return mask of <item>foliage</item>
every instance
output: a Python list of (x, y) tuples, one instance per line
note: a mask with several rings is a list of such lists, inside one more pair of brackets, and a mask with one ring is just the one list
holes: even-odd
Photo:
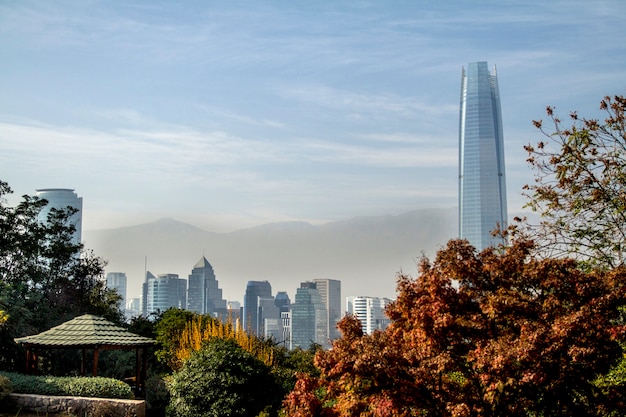
[(528, 161), (536, 173), (534, 184), (525, 186), (530, 208), (541, 215), (542, 220), (539, 224), (528, 226), (533, 238), (538, 243), (538, 247), (547, 257), (567, 254), (596, 265), (615, 267), (624, 264), (626, 251), (626, 120), (624, 116), (626, 101), (625, 96), (616, 96), (612, 99), (606, 96), (600, 103), (600, 108), (606, 115), (604, 122), (580, 117), (574, 112), (570, 114), (572, 125), (566, 128), (552, 107), (547, 107), (547, 115), (552, 120), (553, 131), (546, 131), (541, 120), (533, 122), (546, 138), (533, 146), (529, 145), (525, 147), (529, 155)]
[(10, 379), (4, 375), (0, 375), (0, 410), (4, 410), (7, 409), (12, 408), (12, 401), (10, 395), (13, 391), (13, 387)]
[(6, 196), (13, 192), (6, 182), (0, 181), (0, 311), (4, 312), (5, 323), (0, 328), (0, 369), (12, 370), (17, 368), (23, 357), (21, 350), (13, 342), (14, 338), (38, 333), (79, 315), (87, 313), (99, 315), (120, 324), (124, 317), (117, 305), (119, 297), (113, 290), (107, 290), (102, 278), (105, 262), (90, 252), (82, 252), (82, 246), (71, 241), (74, 227), (66, 221), (74, 212), (72, 208), (51, 210), (45, 223), (37, 218), (47, 202), (36, 197), (26, 196), (14, 207), (6, 206)]
[(604, 415), (618, 408), (623, 394), (612, 397), (592, 382), (605, 373), (623, 356), (620, 344), (625, 339), (625, 325), (619, 321), (618, 307), (626, 302), (626, 269), (581, 271), (574, 259), (544, 260), (532, 257), (533, 246), (525, 241), (515, 241), (510, 247), (500, 250), (491, 248), (477, 254), (467, 241), (450, 241), (446, 248), (439, 251), (434, 262), (423, 258), (417, 279), (399, 276), (397, 300), (386, 311), (393, 323), (384, 331), (365, 336), (357, 319), (346, 316), (340, 324), (343, 337), (334, 342), (332, 350), (317, 352), (315, 362), (321, 371), (321, 377), (302, 376), (284, 404), (286, 414), (292, 416), (408, 416), (412, 415), (459, 416), (581, 416)]
[(7, 377), (3, 375), (0, 375), (0, 402), (8, 395), (13, 391), (11, 380)]
[(146, 379), (146, 408), (151, 409), (162, 409), (164, 410), (170, 401), (170, 396), (167, 387), (167, 381), (170, 377), (161, 377), (152, 375)]
[(177, 342), (180, 338), (181, 332), (196, 314), (190, 311), (174, 308), (170, 308), (164, 312), (157, 318), (155, 327), (156, 339), (161, 348), (156, 352), (156, 356), (159, 361), (167, 366), (171, 369), (176, 369), (179, 365), (176, 360), (175, 355), (177, 347)]
[(170, 385), (171, 398), (170, 411), (171, 415), (179, 417), (256, 416), (265, 409), (279, 406), (282, 395), (280, 387), (271, 374), (271, 369), (242, 348), (232, 339), (213, 338), (204, 343), (202, 349), (193, 352), (184, 363), (182, 368), (174, 373)]
[(193, 352), (199, 350), (204, 342), (213, 338), (233, 340), (241, 347), (267, 365), (272, 365), (274, 358), (274, 348), (271, 344), (265, 343), (254, 336), (250, 335), (241, 328), (230, 323), (224, 323), (209, 316), (195, 314), (184, 310), (168, 309), (157, 325), (157, 339), (162, 345), (162, 349), (157, 352), (158, 357), (169, 365), (173, 370), (180, 369), (184, 361), (190, 357)]
[(18, 393), (65, 396), (76, 396), (106, 398), (129, 399), (135, 398), (134, 397), (130, 386), (121, 381), (109, 378), (99, 377), (65, 377), (35, 376), (4, 372), (0, 372), (0, 376), (7, 377), (11, 382), (13, 386), (13, 392)]

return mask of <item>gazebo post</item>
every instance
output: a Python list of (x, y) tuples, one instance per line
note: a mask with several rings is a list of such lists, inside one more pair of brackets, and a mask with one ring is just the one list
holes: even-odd
[(81, 376), (85, 376), (85, 371), (86, 353), (86, 349), (84, 348), (82, 348), (82, 359), (81, 363), (80, 374)]
[(94, 348), (93, 370), (93, 376), (96, 377), (97, 375), (98, 363), (98, 359), (99, 347), (97, 344)]

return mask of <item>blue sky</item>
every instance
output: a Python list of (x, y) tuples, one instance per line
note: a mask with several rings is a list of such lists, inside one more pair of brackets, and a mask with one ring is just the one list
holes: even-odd
[(504, 125), (509, 212), (519, 212), (524, 204), (520, 187), (533, 180), (522, 146), (540, 138), (530, 121), (544, 117), (545, 105), (554, 105), (563, 117), (573, 109), (586, 116), (598, 115), (598, 103), (604, 95), (626, 94), (626, 1), (335, 1), (331, 2), (243, 1), (0, 1), (0, 179), (8, 181), (18, 196), (45, 187), (74, 188), (84, 199), (84, 229), (112, 228), (171, 217), (214, 231), (227, 231), (274, 221), (301, 220), (319, 223), (359, 216), (397, 214), (414, 209), (457, 206), (458, 114), (461, 68), (469, 62), (486, 61), (498, 68)]

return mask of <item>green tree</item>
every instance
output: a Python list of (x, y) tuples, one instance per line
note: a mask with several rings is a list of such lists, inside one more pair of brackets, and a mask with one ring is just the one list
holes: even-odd
[(170, 308), (162, 313), (156, 318), (155, 327), (156, 339), (160, 347), (156, 352), (156, 356), (159, 362), (172, 370), (176, 368), (175, 353), (176, 346), (175, 342), (179, 337), (188, 324), (192, 322), (194, 318), (198, 316), (196, 313), (186, 310), (175, 308)]
[(599, 389), (595, 379), (604, 374), (622, 358), (620, 343), (624, 342), (626, 327), (619, 319), (619, 308), (626, 302), (626, 268), (582, 271), (574, 259), (539, 259), (532, 256), (534, 247), (526, 241), (516, 241), (506, 249), (488, 249), (478, 254), (467, 241), (452, 241), (437, 254), (433, 263), (423, 258), (417, 279), (402, 275), (399, 279), (397, 300), (386, 310), (392, 324), (384, 331), (364, 336), (357, 320), (348, 316), (340, 324), (342, 336), (330, 350), (316, 353), (315, 363), (322, 373), (319, 377), (302, 376), (285, 402), (285, 413), (291, 416), (472, 416), (600, 416), (619, 409), (624, 393)]
[(173, 374), (170, 384), (171, 401), (170, 406), (170, 415), (180, 417), (222, 417), (227, 416), (253, 417), (265, 410), (277, 409), (283, 393), (271, 373), (271, 368), (241, 348), (235, 341), (217, 338), (208, 341), (202, 349), (193, 353), (180, 370)]
[(15, 207), (8, 206), (6, 197), (13, 192), (6, 182), (0, 181), (0, 309), (9, 316), (5, 324), (0, 327), (0, 369), (14, 370), (23, 357), (12, 339), (17, 337), (38, 333), (76, 316), (87, 313), (101, 315), (120, 324), (124, 316), (117, 306), (119, 296), (113, 291), (106, 289), (102, 278), (105, 262), (89, 252), (82, 252), (82, 245), (73, 243), (72, 236), (75, 229), (67, 220), (73, 213), (72, 209), (52, 209), (46, 222), (40, 222), (38, 216), (48, 201), (25, 195)]
[(526, 194), (529, 199), (527, 206), (541, 216), (540, 222), (529, 226), (529, 230), (538, 248), (546, 257), (568, 255), (595, 265), (614, 267), (624, 264), (626, 251), (626, 120), (624, 115), (626, 100), (625, 96), (616, 96), (612, 99), (606, 96), (600, 103), (600, 109), (607, 115), (603, 121), (581, 117), (575, 112), (570, 114), (572, 126), (565, 126), (552, 107), (547, 107), (547, 114), (552, 123), (547, 130), (541, 120), (533, 122), (545, 137), (535, 145), (525, 147), (529, 155), (528, 162), (535, 171), (535, 183), (525, 186)]

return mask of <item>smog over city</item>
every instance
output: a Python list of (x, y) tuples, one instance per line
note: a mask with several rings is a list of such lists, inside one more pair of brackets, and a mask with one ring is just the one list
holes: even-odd
[(108, 261), (106, 271), (127, 272), (129, 297), (139, 297), (146, 268), (155, 274), (175, 273), (185, 278), (203, 255), (211, 262), (226, 299), (242, 301), (247, 280), (269, 280), (275, 291), (294, 293), (300, 282), (320, 278), (341, 280), (343, 295), (394, 296), (397, 272), (416, 274), (416, 263), (423, 254), (430, 256), (457, 233), (460, 86), (462, 70), (471, 62), (486, 61), (497, 70), (502, 115), (509, 217), (525, 212), (522, 185), (534, 182), (523, 146), (541, 137), (531, 120), (544, 119), (547, 104), (565, 118), (573, 111), (600, 118), (599, 103), (605, 95), (624, 94), (626, 87), (626, 4), (619, 1), (431, 2), (277, 2), (20, 1), (0, 3), (0, 178), (11, 186), (10, 205), (43, 188), (69, 188), (83, 198), (82, 237), (85, 247)]

